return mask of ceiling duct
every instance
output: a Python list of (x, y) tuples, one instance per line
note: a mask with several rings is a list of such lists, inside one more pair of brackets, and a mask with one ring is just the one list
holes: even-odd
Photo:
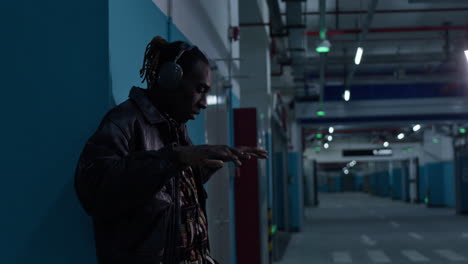
[[(320, 91), (319, 94), (319, 98), (320, 104), (322, 104), (324, 99), (324, 91), (326, 83), (325, 77), (326, 71), (326, 63), (328, 51), (326, 52), (324, 53), (320, 53), (319, 65), (320, 65), (319, 71), (320, 77), (320, 83), (319, 87)], [(326, 0), (320, 0), (319, 2), (320, 16), (320, 22), (319, 20), (320, 28), (320, 38), (322, 42), (328, 42), (326, 32), (327, 31), (326, 26)], [(328, 49), (329, 50), (330, 46)]]
[(465, 4), (466, 2), (466, 0), (408, 0), (409, 3), (412, 4), (428, 3), (433, 4), (439, 4), (456, 3)]
[[(306, 51), (306, 37), (305, 33), (306, 29), (305, 20), (305, 16), (303, 16), (304, 8), (304, 1), (286, 1), (286, 27), (288, 31), (289, 40), (288, 38), (289, 49), (292, 65), (292, 69), (294, 76), (305, 76), (305, 68), (303, 63), (299, 63), (305, 61)], [(303, 90), (306, 92), (305, 96), (309, 96), (309, 92), (313, 93), (315, 91), (309, 90)], [(300, 82), (300, 84), (295, 83), (304, 87), (308, 85), (306, 82)], [(295, 92), (295, 97), (302, 96), (304, 95), (299, 95)], [(298, 89), (294, 89), (297, 91)]]
[(289, 53), (287, 49), (287, 43), (286, 39), (287, 35), (287, 30), (283, 23), (282, 19), (279, 5), (278, 0), (267, 0), (269, 10), (270, 24), (270, 29), (272, 40), (274, 47), (274, 51), (276, 58), (276, 62), (282, 66), (290, 61), (289, 57)]
[[(379, 55), (368, 55), (366, 58), (366, 64), (390, 64), (413, 63), (418, 63), (439, 62), (443, 61), (448, 57), (443, 53), (422, 53), (420, 54), (405, 54), (393, 55), (389, 54)], [(327, 60), (327, 64), (335, 64), (342, 65), (348, 63), (354, 59), (354, 53), (353, 56), (328, 56)], [(307, 65), (318, 65), (320, 62), (318, 58), (309, 58)]]

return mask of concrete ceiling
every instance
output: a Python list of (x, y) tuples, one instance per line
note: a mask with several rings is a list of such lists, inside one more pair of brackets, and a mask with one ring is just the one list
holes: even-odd
[[(461, 51), (468, 43), (468, 1), (419, 1), (397, 0), (388, 1), (380, 0), (378, 4), (367, 38), (363, 60), (356, 72), (372, 70), (385, 72), (400, 71), (416, 71), (431, 72), (444, 66), (444, 71), (456, 74), (464, 71)], [(329, 39), (332, 45), (331, 51), (328, 55), (332, 60), (326, 67), (326, 75), (341, 74), (346, 65), (352, 65), (359, 32), (354, 30), (359, 30), (365, 20), (370, 0), (345, 1), (341, 0), (327, 0), (326, 5), (326, 21)], [(290, 72), (296, 78), (294, 83), (289, 79), (275, 77), (271, 80), (273, 88), (279, 89), (284, 93), (304, 86), (304, 80), (300, 80), (305, 72), (312, 75), (318, 75), (320, 69), (318, 55), (314, 50), (320, 38), (312, 32), (319, 32), (319, 10), (318, 1), (309, 0), (304, 2), (304, 15), (306, 23), (305, 31), (313, 34), (306, 38), (306, 54), (304, 60), (292, 62), (305, 65), (303, 69)], [(286, 14), (286, 5), (284, 1), (280, 1), (280, 12)], [(310, 86), (319, 81), (317, 79), (306, 80)], [(345, 31), (347, 34), (335, 34), (337, 30)], [(417, 78), (406, 82), (418, 82)], [(392, 83), (391, 74), (387, 80)], [(441, 77), (434, 74), (434, 79)], [(365, 82), (373, 82), (366, 78)], [(446, 27), (444, 31), (441, 27)]]

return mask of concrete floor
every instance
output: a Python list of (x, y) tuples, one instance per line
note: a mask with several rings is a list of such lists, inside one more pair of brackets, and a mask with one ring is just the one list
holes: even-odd
[(394, 263), (398, 264), (417, 263), (445, 264), (450, 263), (468, 263), (468, 217), (455, 215), (454, 209), (446, 208), (427, 208), (423, 205), (408, 204), (401, 201), (393, 201), (387, 198), (380, 198), (361, 193), (340, 193), (336, 194), (320, 194), (320, 207), (307, 209), (305, 225), (302, 232), (293, 235), (286, 252), (280, 264), (317, 264), (352, 263), (364, 264), (377, 263)]

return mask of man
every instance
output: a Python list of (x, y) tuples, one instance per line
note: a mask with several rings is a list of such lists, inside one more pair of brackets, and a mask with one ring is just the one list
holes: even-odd
[(207, 107), (206, 96), (210, 89), (211, 76), (208, 61), (198, 48), (183, 42), (169, 43), (160, 37), (156, 37), (147, 45), (141, 75), (149, 89), (132, 88), (128, 100), (110, 110), (105, 116), (96, 132), (88, 141), (80, 157), (75, 176), (75, 189), (85, 211), (93, 217), (97, 256), (100, 264), (184, 263), (189, 264), (217, 263), (210, 256), (205, 205), (206, 194), (203, 185), (215, 171), (231, 160), (238, 166), (251, 157), (267, 158), (266, 151), (255, 148), (244, 147), (239, 149), (223, 146), (202, 145), (193, 147), (188, 136), (185, 124)]

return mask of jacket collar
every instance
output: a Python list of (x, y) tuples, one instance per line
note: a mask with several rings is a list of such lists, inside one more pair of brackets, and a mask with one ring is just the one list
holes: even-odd
[(155, 124), (157, 123), (168, 122), (156, 108), (151, 101), (147, 94), (146, 94), (144, 89), (134, 86), (133, 88), (132, 86), (129, 96), (129, 98), (134, 101), (140, 110), (143, 114), (145, 118), (150, 124)]

